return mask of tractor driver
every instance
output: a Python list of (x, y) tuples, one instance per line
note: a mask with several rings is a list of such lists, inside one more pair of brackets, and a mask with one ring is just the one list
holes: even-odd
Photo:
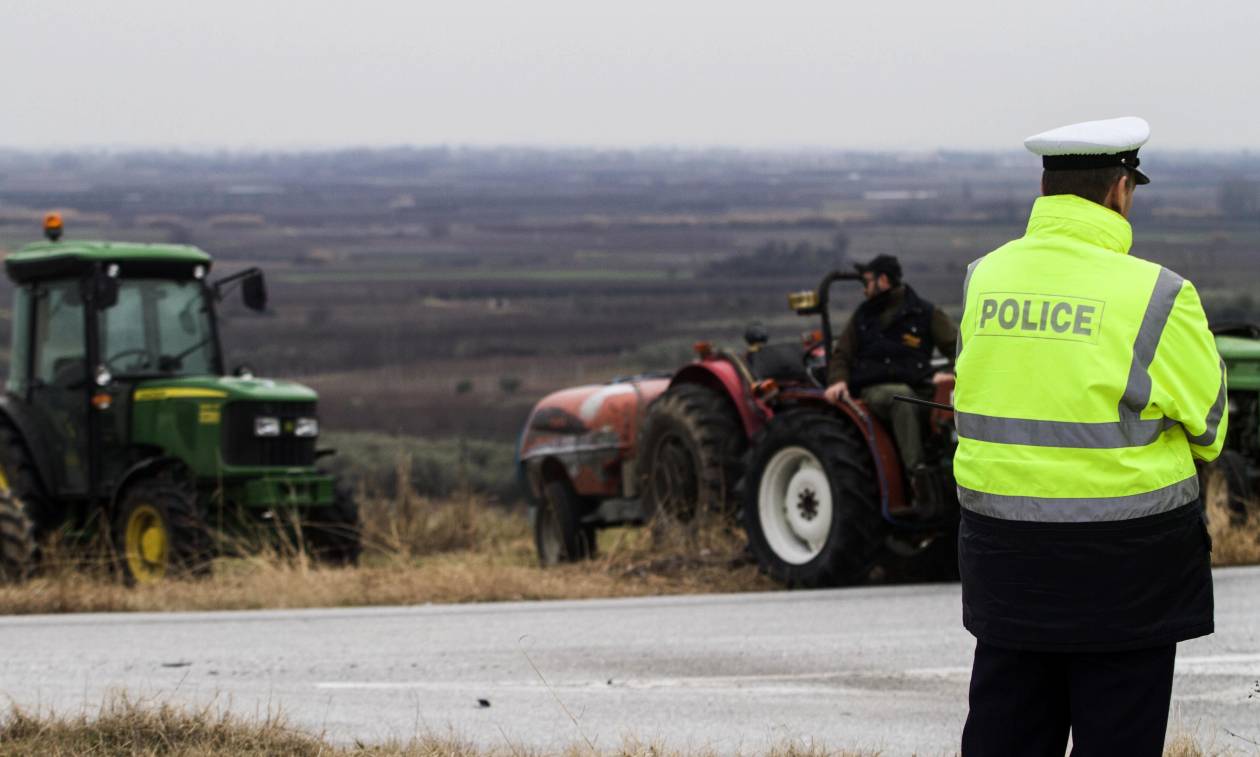
[(923, 452), (919, 411), (914, 405), (892, 400), (897, 394), (914, 396), (947, 376), (933, 371), (931, 363), (934, 348), (948, 357), (954, 355), (957, 332), (956, 323), (938, 307), (918, 296), (910, 286), (903, 283), (901, 267), (896, 257), (881, 254), (868, 263), (855, 265), (863, 278), (866, 301), (859, 306), (835, 343), (830, 364), (826, 397), (833, 402), (857, 396), (882, 420), (891, 426), (907, 476), (911, 476), (922, 463)]

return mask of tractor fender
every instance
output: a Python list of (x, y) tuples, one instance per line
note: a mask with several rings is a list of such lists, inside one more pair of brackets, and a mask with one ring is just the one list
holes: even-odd
[(0, 419), (8, 423), (17, 431), (35, 466), (40, 485), (45, 493), (52, 492), (56, 489), (50, 485), (53, 481), (52, 453), (49, 449), (38, 423), (24, 404), (8, 395), (0, 396)]
[(110, 499), (110, 512), (114, 512), (123, 494), (130, 485), (143, 476), (165, 467), (174, 465), (183, 466), (185, 462), (174, 456), (160, 455), (143, 459), (129, 467), (119, 478)]
[(880, 493), (881, 511), (885, 519), (892, 523), (891, 510), (904, 510), (907, 506), (903, 484), (902, 465), (894, 442), (890, 434), (883, 424), (876, 421), (870, 411), (865, 406), (855, 402), (846, 402), (838, 405), (838, 410), (852, 421), (861, 431), (866, 442), (876, 469), (877, 481)]
[(670, 388), (682, 384), (697, 384), (705, 386), (728, 398), (738, 415), (746, 435), (750, 438), (768, 422), (769, 414), (765, 408), (759, 404), (737, 367), (726, 359), (707, 359), (687, 365), (675, 374), (670, 382)]

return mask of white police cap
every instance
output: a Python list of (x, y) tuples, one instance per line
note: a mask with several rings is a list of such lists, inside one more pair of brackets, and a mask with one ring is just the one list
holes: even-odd
[(1122, 166), (1133, 171), (1136, 184), (1149, 184), (1149, 178), (1139, 170), (1138, 150), (1150, 138), (1150, 126), (1144, 119), (1135, 116), (1078, 123), (1060, 127), (1028, 137), (1024, 142), (1028, 150), (1043, 157), (1043, 167), (1047, 170), (1077, 170), (1115, 166)]

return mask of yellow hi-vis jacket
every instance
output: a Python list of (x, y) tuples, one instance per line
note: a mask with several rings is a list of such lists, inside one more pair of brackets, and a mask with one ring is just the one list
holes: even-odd
[(1210, 461), (1220, 453), (1228, 426), (1224, 368), (1193, 284), (1160, 265), (1129, 256), (1133, 231), (1124, 216), (1073, 194), (1039, 197), (1033, 208), (1026, 234), (970, 264), (964, 286), (965, 311), (960, 326), (954, 405), (959, 442), (953, 466), (961, 505), (972, 512), (1008, 520), (1069, 523), (1125, 520), (1169, 511), (1192, 501), (1199, 495), (1194, 458)]

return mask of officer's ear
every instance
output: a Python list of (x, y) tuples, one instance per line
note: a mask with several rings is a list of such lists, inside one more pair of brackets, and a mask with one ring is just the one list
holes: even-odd
[(1127, 218), (1132, 205), (1133, 192), (1136, 187), (1128, 171), (1122, 171), (1115, 181), (1111, 184), (1104, 199), (1103, 205)]

